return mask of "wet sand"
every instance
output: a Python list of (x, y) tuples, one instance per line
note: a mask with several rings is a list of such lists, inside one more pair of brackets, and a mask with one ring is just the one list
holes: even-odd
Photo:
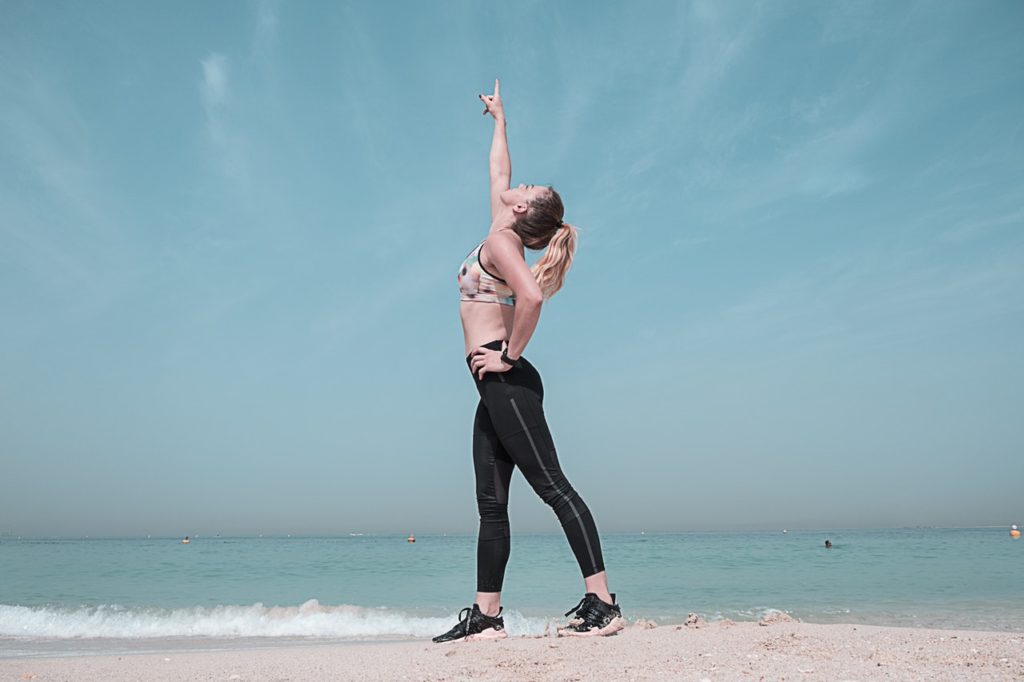
[(438, 646), (427, 641), (334, 643), (207, 651), (164, 650), (160, 653), (0, 659), (0, 680), (67, 681), (150, 680), (158, 681), (213, 680), (233, 681), (256, 680), (411, 680), (434, 681), (479, 680), (573, 681), (606, 680), (965, 680), (1024, 680), (1024, 633), (941, 630), (853, 625), (823, 625), (783, 621), (764, 624), (724, 621), (696, 626), (634, 624), (613, 638), (512, 637), (498, 642), (457, 642)]

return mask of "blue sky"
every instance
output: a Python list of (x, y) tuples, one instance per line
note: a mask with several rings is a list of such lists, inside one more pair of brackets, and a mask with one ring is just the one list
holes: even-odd
[[(578, 257), (564, 290), (547, 305), (527, 354), (545, 376), (547, 413), (564, 467), (606, 531), (1021, 523), (1024, 387), (1024, 5), (1018, 2), (279, 3), (49, 3), (1, 1), (0, 53), (0, 533), (77, 535), (476, 530), (469, 433), (477, 395), (463, 363), (455, 270), (488, 229), (487, 156), (491, 127), (475, 97), (500, 77), (508, 116), (514, 182), (553, 183), (582, 231)], [(554, 518), (518, 476), (511, 492), (514, 531), (558, 531)]]

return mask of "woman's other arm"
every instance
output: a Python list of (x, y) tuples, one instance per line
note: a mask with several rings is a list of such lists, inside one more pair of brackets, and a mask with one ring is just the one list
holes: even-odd
[[(489, 236), (486, 242), (487, 254), (516, 296), (512, 334), (508, 341), (507, 353), (510, 358), (519, 359), (538, 324), (543, 297), (535, 278), (524, 259), (520, 240), (508, 230), (499, 230)], [(480, 347), (472, 351), (471, 368), (481, 380), (487, 372), (506, 372), (511, 367), (500, 359), (501, 352)]]
[(524, 351), (538, 323), (543, 299), (542, 293), (534, 275), (524, 260), (519, 240), (508, 231), (500, 231), (490, 236), (486, 242), (487, 254), (516, 296), (512, 333), (508, 341), (507, 353), (512, 358), (518, 358)]
[(496, 217), (502, 206), (499, 194), (510, 188), (511, 167), (507, 141), (505, 116), (500, 95), (500, 83), (496, 78), (493, 95), (478, 95), (486, 107), (483, 114), (490, 113), (494, 119), (494, 129), (489, 158), (489, 170), (491, 193), (492, 220)]

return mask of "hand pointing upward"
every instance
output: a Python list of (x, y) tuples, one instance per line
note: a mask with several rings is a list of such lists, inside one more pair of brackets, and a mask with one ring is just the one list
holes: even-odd
[(503, 105), (500, 96), (500, 83), (496, 77), (494, 87), (494, 91), (492, 95), (487, 95), (481, 94), (477, 96), (484, 102), (485, 108), (482, 115), (489, 113), (496, 119), (504, 119)]

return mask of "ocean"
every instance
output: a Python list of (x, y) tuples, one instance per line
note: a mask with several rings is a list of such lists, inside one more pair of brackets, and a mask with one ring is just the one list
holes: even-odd
[[(429, 637), (453, 626), (459, 609), (472, 603), (475, 589), (475, 536), (422, 535), (411, 545), (404, 535), (367, 535), (335, 537), (196, 537), (186, 546), (178, 538), (56, 539), (0, 538), (0, 657), (140, 650), (173, 640), (201, 646), (273, 645), (278, 642)], [(1007, 528), (909, 529), (604, 534), (602, 538), (610, 582), (627, 619), (646, 618), (662, 624), (680, 623), (693, 611), (707, 619), (756, 620), (772, 609), (805, 621), (1024, 632), (1024, 541), (1010, 539)], [(576, 565), (563, 535), (515, 535), (503, 598), (510, 634), (539, 634), (563, 620), (562, 613), (575, 605), (584, 592)]]

